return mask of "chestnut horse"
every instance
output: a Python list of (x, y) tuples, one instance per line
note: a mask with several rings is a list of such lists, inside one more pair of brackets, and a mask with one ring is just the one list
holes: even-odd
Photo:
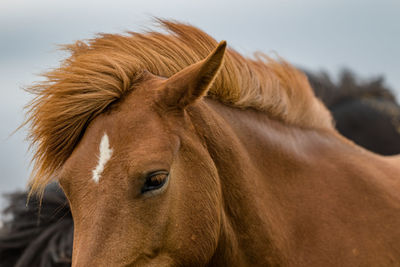
[(47, 74), (47, 80), (30, 88), (37, 96), (30, 105), (28, 121), (31, 126), (31, 139), (36, 150), (34, 172), (31, 182), (32, 192), (40, 192), (50, 180), (58, 179), (70, 203), (74, 223), (73, 266), (383, 266), (398, 265), (400, 261), (400, 159), (395, 157), (383, 157), (367, 151), (341, 136), (333, 127), (330, 114), (314, 95), (304, 75), (284, 61), (275, 61), (262, 55), (254, 60), (245, 58), (194, 27), (173, 22), (161, 21), (169, 33), (149, 32), (145, 34), (131, 33), (127, 36), (103, 35), (86, 43), (80, 42), (66, 47), (73, 53), (61, 67)]

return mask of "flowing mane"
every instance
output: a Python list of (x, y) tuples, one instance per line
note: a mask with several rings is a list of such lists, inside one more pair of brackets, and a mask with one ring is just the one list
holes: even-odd
[[(30, 139), (35, 150), (34, 159), (34, 169), (31, 181), (32, 192), (41, 191), (47, 183), (56, 177), (57, 172), (75, 148), (89, 123), (97, 116), (130, 92), (140, 80), (144, 70), (159, 76), (169, 77), (184, 68), (206, 57), (217, 44), (213, 38), (195, 27), (170, 21), (159, 20), (166, 33), (155, 32), (139, 33), (131, 32), (127, 35), (103, 34), (86, 42), (79, 41), (65, 47), (72, 55), (58, 68), (43, 75), (48, 79), (27, 89), (37, 96), (28, 106), (27, 122), (30, 126)], [(256, 109), (266, 113), (272, 118), (294, 126), (317, 129), (333, 129), (331, 117), (328, 111), (315, 96), (304, 74), (283, 60), (273, 60), (263, 54), (258, 54), (255, 59), (246, 58), (229, 48), (221, 71), (208, 93), (208, 96), (230, 106), (243, 109), (248, 108)]]

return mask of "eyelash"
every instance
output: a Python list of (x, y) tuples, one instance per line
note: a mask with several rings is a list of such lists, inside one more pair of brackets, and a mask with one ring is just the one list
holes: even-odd
[(145, 183), (142, 188), (141, 191), (142, 194), (153, 191), (156, 191), (162, 188), (166, 183), (169, 178), (169, 173), (166, 171), (156, 171), (148, 174), (146, 178)]

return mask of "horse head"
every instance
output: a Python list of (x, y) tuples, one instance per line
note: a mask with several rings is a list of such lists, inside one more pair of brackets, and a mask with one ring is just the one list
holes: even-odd
[(74, 236), (73, 266), (128, 266), (135, 265), (168, 266), (177, 264), (192, 265), (204, 264), (209, 261), (217, 247), (221, 220), (220, 216), (221, 196), (217, 170), (200, 137), (196, 132), (187, 113), (188, 106), (198, 105), (217, 75), (223, 61), (226, 43), (222, 41), (218, 46), (207, 58), (180, 71), (168, 79), (156, 76), (145, 71), (133, 90), (120, 101), (95, 118), (89, 125), (81, 140), (61, 169), (59, 181), (70, 203), (75, 225)]

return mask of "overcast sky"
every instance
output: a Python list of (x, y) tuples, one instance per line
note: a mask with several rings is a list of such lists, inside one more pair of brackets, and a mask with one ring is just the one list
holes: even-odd
[(229, 46), (248, 56), (258, 50), (268, 53), (275, 52), (295, 64), (315, 71), (323, 69), (335, 75), (341, 67), (348, 67), (364, 78), (384, 75), (387, 84), (400, 94), (400, 0), (337, 0), (333, 1), (315, 0), (248, 0), (244, 1), (230, 0), (204, 0), (200, 1), (176, 0), (105, 1), (101, 0), (90, 1), (76, 0), (63, 1), (51, 0), (0, 0), (0, 83), (2, 95), (0, 109), (1, 128), (0, 133), (0, 193), (24, 188), (29, 174), (29, 164), (31, 156), (27, 151), (28, 145), (24, 140), (26, 133), (24, 129), (11, 136), (10, 135), (23, 121), (23, 107), (31, 97), (20, 88), (38, 80), (37, 74), (56, 66), (65, 55), (56, 51), (57, 45), (93, 37), (97, 32), (121, 33), (127, 30), (139, 31), (151, 26), (151, 16), (175, 19), (200, 27), (218, 40), (227, 40)]

